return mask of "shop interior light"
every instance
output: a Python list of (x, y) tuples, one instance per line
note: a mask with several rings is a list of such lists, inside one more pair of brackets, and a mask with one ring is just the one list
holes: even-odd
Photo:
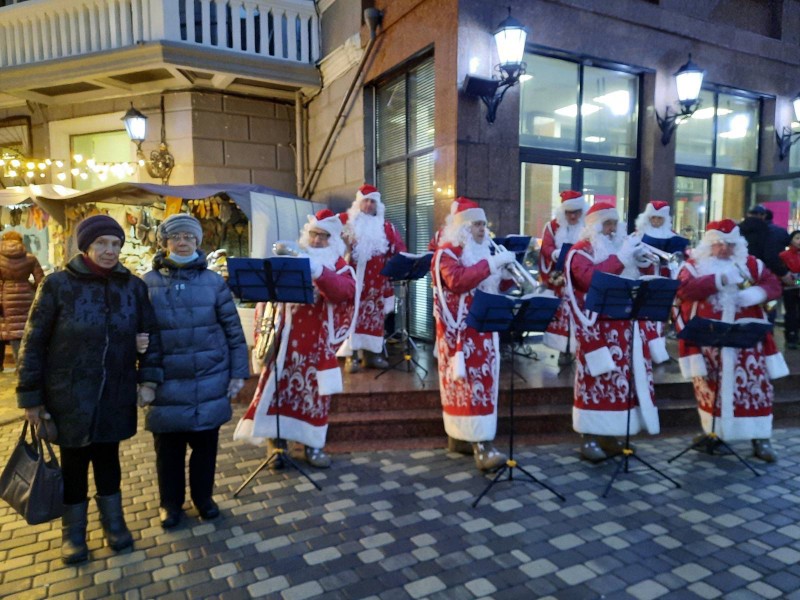
[(528, 31), (520, 22), (512, 17), (510, 7), (508, 16), (498, 27), (493, 34), (500, 62), (496, 67), (499, 75), (492, 78), (485, 78), (470, 74), (465, 77), (462, 89), (466, 95), (478, 97), (483, 101), (487, 108), (486, 120), (492, 124), (496, 118), (496, 112), (507, 90), (515, 85), (525, 73), (526, 65), (522, 60), (525, 48)]
[(798, 93), (792, 101), (794, 115), (794, 119), (791, 127), (783, 126), (780, 134), (776, 129), (776, 138), (779, 150), (779, 154), (780, 160), (784, 160), (793, 144), (797, 142), (800, 137), (800, 131), (793, 131), (793, 126), (800, 121), (800, 93)]
[(691, 53), (689, 59), (674, 75), (678, 96), (678, 112), (672, 112), (671, 106), (667, 106), (663, 117), (656, 112), (657, 121), (662, 133), (661, 141), (663, 145), (668, 145), (677, 126), (692, 116), (700, 105), (699, 97), (705, 72), (692, 62)]
[(164, 99), (162, 95), (160, 104), (161, 118), (161, 138), (158, 150), (151, 151), (149, 160), (146, 159), (141, 146), (146, 137), (147, 123), (147, 117), (139, 111), (134, 108), (132, 103), (130, 108), (122, 118), (124, 122), (129, 138), (137, 145), (137, 158), (140, 165), (144, 166), (151, 177), (161, 179), (163, 184), (167, 184), (175, 163), (174, 158), (169, 151), (166, 141)]

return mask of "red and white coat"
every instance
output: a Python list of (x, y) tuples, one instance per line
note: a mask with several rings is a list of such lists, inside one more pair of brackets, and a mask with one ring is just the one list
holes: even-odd
[[(499, 338), (498, 333), (480, 332), (467, 325), (466, 317), (472, 304), (475, 291), (481, 283), (493, 274), (488, 260), (482, 260), (471, 266), (465, 266), (461, 259), (463, 248), (444, 243), (437, 249), (432, 263), (434, 310), (440, 392), (445, 430), (448, 436), (470, 442), (492, 441), (496, 435), (497, 415), (498, 382), (500, 363)], [(505, 280), (503, 285), (511, 284)]]
[[(707, 433), (712, 431), (712, 415), (717, 417), (713, 429), (722, 439), (729, 440), (770, 438), (772, 426), (773, 379), (788, 375), (788, 368), (774, 341), (772, 334), (768, 334), (765, 339), (754, 347), (741, 349), (725, 347), (720, 350), (713, 347), (700, 347), (683, 340), (679, 343), (679, 361), (682, 374), (693, 382), (701, 423)], [(760, 303), (742, 308), (736, 301), (737, 286), (723, 286), (720, 273), (701, 275), (694, 260), (688, 260), (677, 274), (680, 282), (678, 293), (680, 315), (676, 322), (678, 332), (694, 316), (736, 323), (752, 320), (767, 322), (766, 314)], [(745, 265), (754, 287), (761, 288), (760, 302), (776, 299), (781, 296), (781, 283), (756, 257), (748, 256)]]
[(635, 434), (643, 430), (652, 434), (660, 433), (660, 425), (654, 398), (650, 341), (658, 337), (655, 323), (646, 321), (606, 320), (585, 309), (585, 297), (589, 289), (593, 273), (597, 271), (620, 275), (624, 269), (624, 265), (615, 254), (596, 264), (591, 242), (583, 239), (572, 247), (567, 257), (566, 268), (566, 296), (570, 302), (575, 324), (578, 344), (576, 355), (576, 375), (574, 388), (573, 427), (576, 432), (584, 434), (616, 436), (625, 435), (629, 410), (631, 414), (630, 433)]
[(553, 291), (556, 296), (563, 299), (553, 318), (543, 335), (543, 343), (550, 348), (563, 352), (571, 352), (576, 348), (575, 327), (572, 318), (569, 304), (564, 298), (564, 284), (555, 285), (551, 279), (553, 268), (557, 264), (562, 245), (566, 243), (573, 244), (578, 241), (583, 224), (577, 225), (570, 228), (559, 223), (558, 219), (553, 219), (544, 227), (539, 257), (539, 270), (542, 281), (547, 288)]
[[(340, 356), (351, 356), (355, 350), (364, 350), (380, 354), (383, 350), (385, 316), (394, 310), (395, 300), (392, 282), (380, 273), (390, 258), (400, 252), (406, 251), (406, 247), (398, 231), (390, 221), (384, 221), (384, 233), (388, 242), (388, 249), (385, 253), (373, 256), (366, 261), (357, 263), (351, 257), (351, 265), (355, 271), (356, 284), (359, 300), (357, 304), (357, 319), (353, 333), (342, 346), (338, 354)], [(348, 218), (348, 213), (342, 213), (341, 217), (346, 225)], [(352, 249), (357, 248), (357, 240), (352, 243)]]
[(261, 444), (264, 438), (277, 438), (276, 407), (276, 395), (280, 405), (280, 438), (299, 442), (313, 448), (321, 448), (325, 446), (331, 395), (342, 391), (344, 385), (335, 352), (349, 331), (353, 316), (353, 302), (356, 286), (352, 270), (341, 257), (336, 264), (336, 271), (324, 267), (321, 275), (314, 281), (316, 301), (312, 304), (279, 304), (275, 327), (278, 348), (275, 363), (263, 366), (254, 396), (248, 409), (236, 427), (234, 438)]

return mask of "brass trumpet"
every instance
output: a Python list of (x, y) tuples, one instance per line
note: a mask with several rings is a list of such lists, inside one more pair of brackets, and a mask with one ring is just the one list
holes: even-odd
[(664, 260), (666, 263), (671, 264), (679, 265), (685, 261), (685, 254), (681, 252), (670, 253), (650, 245), (643, 242), (640, 244), (645, 248), (647, 252), (660, 260)]
[[(523, 295), (533, 294), (541, 291), (542, 286), (534, 279), (530, 272), (521, 265), (516, 260), (504, 267), (508, 272), (510, 277), (520, 290)], [(490, 243), (496, 252), (507, 251), (505, 247), (498, 244), (489, 238)]]

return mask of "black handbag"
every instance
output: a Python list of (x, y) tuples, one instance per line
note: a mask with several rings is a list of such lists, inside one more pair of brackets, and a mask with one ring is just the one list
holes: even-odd
[[(31, 525), (43, 523), (59, 518), (63, 513), (63, 481), (61, 468), (50, 443), (40, 437), (31, 429), (31, 442), (27, 438), (28, 422), (25, 421), (19, 439), (0, 476), (0, 497), (4, 500)], [(44, 448), (46, 448), (50, 458), (45, 456)]]

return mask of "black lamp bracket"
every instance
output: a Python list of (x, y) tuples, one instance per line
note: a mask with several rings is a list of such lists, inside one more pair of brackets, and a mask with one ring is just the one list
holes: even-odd
[(506, 66), (498, 65), (494, 68), (498, 74), (491, 79), (467, 75), (464, 81), (463, 90), (467, 95), (479, 97), (487, 107), (486, 120), (491, 124), (495, 121), (498, 108), (508, 90), (519, 82), (520, 77), (526, 72), (526, 63), (523, 62), (517, 65)]
[(699, 107), (701, 103), (699, 99), (691, 102), (678, 102), (677, 105), (680, 109), (676, 112), (672, 112), (671, 106), (667, 105), (663, 118), (656, 110), (656, 116), (659, 127), (662, 132), (661, 142), (665, 146), (669, 144), (674, 133), (678, 125), (691, 117)]
[(779, 150), (779, 155), (781, 162), (787, 156), (792, 145), (800, 139), (800, 132), (793, 132), (791, 128), (784, 126), (781, 133), (776, 132), (776, 139)]

